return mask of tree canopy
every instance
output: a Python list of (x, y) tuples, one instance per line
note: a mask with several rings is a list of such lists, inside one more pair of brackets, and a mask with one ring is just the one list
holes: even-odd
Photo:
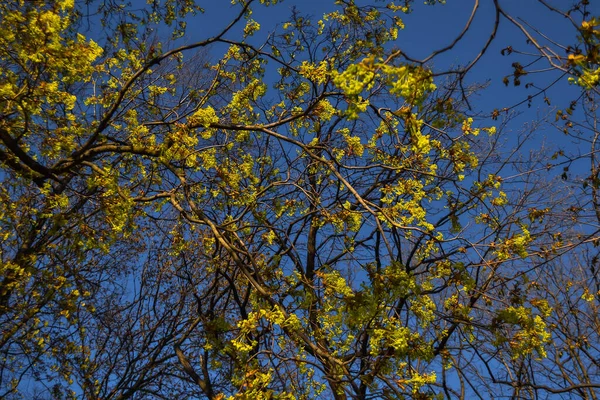
[[(600, 162), (598, 158), (598, 91), (600, 87), (600, 10), (588, 0), (567, 3), (538, 0), (521, 16), (499, 0), (465, 2), (466, 23), (447, 15), (457, 35), (446, 35), (441, 47), (403, 32), (449, 4), (351, 0), (325, 1), (316, 11), (291, 0), (235, 0), (215, 6), (192, 0), (170, 0), (126, 3), (110, 0), (9, 0), (0, 7), (0, 399), (311, 399), (598, 398), (600, 391)], [(555, 16), (561, 22), (560, 37), (533, 23), (534, 12)], [(507, 63), (505, 72), (493, 77), (478, 70), (488, 57)], [(445, 56), (466, 46), (474, 33), (481, 41), (450, 64)], [(495, 90), (498, 81), (519, 100), (508, 104)], [(497, 97), (492, 107), (480, 100), (487, 94)], [(414, 57), (415, 44), (428, 56)]]

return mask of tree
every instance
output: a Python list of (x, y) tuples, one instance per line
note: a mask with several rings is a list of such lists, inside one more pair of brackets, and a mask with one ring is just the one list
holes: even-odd
[[(597, 325), (592, 312), (585, 314), (577, 291), (556, 292), (570, 268), (569, 257), (583, 257), (597, 237), (597, 229), (579, 230), (580, 215), (559, 219), (567, 201), (556, 197), (572, 189), (550, 173), (569, 162), (542, 152), (526, 156), (522, 150), (536, 140), (537, 124), (506, 146), (511, 119), (509, 106), (496, 109), (487, 120), (471, 106), (485, 86), (468, 82), (469, 74), (492, 44), (502, 20), (515, 24), (564, 82), (569, 78), (590, 99), (597, 94), (599, 22), (588, 14), (589, 2), (581, 1), (569, 13), (538, 3), (570, 18), (581, 44), (560, 57), (534, 37), (535, 32), (494, 1), (492, 33), (477, 55), (463, 67), (437, 71), (428, 63), (459, 44), (472, 20), (452, 44), (419, 61), (402, 51), (401, 30), (413, 5), (378, 2), (336, 1), (321, 18), (311, 18), (295, 8), (288, 20), (264, 33), (253, 15), (278, 1), (233, 1), (230, 18), (215, 35), (186, 44), (186, 25), (204, 11), (187, 0), (152, 2), (143, 8), (102, 1), (53, 0), (0, 4), (0, 137), (1, 187), (0, 388), (2, 397), (118, 399), (135, 398), (387, 398), (544, 397), (553, 393), (593, 398), (600, 383), (596, 370), (585, 370), (581, 364), (596, 357), (583, 344)], [(596, 209), (597, 165), (592, 147), (592, 173), (585, 181)], [(515, 61), (512, 76), (515, 87), (530, 71)], [(587, 302), (592, 304), (596, 289), (582, 289)], [(521, 53), (510, 46), (503, 53), (515, 56)], [(576, 352), (566, 362), (563, 348)], [(168, 27), (172, 37), (160, 37)]]

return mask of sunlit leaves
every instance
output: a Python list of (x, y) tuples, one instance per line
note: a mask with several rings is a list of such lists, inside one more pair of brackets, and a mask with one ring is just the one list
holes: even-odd
[(546, 352), (543, 346), (550, 341), (550, 335), (547, 330), (546, 324), (541, 316), (532, 314), (531, 310), (525, 307), (513, 307), (511, 306), (499, 312), (496, 323), (501, 324), (506, 324), (507, 331), (499, 331), (497, 340), (501, 343), (508, 342), (513, 358), (522, 357), (527, 355), (534, 351), (541, 357), (546, 357)]
[[(99, 17), (111, 36), (98, 38), (104, 49), (77, 30), (84, 25), (73, 3), (55, 2), (42, 7), (2, 6), (0, 49), (0, 107), (5, 118), (0, 123), (0, 146), (4, 172), (1, 196), (2, 283), (0, 316), (6, 316), (6, 343), (26, 342), (25, 348), (49, 364), (58, 394), (81, 389), (91, 398), (157, 393), (161, 397), (280, 398), (329, 396), (381, 397), (390, 389), (404, 397), (428, 396), (438, 390), (439, 361), (446, 367), (480, 336), (511, 333), (492, 345), (518, 359), (533, 349), (541, 356), (547, 340), (548, 305), (524, 292), (513, 305), (502, 304), (500, 292), (539, 252), (534, 251), (550, 211), (546, 207), (514, 206), (516, 188), (503, 180), (504, 157), (496, 147), (495, 129), (473, 115), (468, 104), (469, 92), (439, 81), (426, 64), (411, 60), (396, 47), (409, 2), (368, 5), (342, 0), (316, 21), (295, 11), (287, 22), (268, 30), (250, 17), (257, 7), (278, 2), (233, 2), (232, 28), (184, 47), (154, 39), (154, 25), (169, 26), (177, 38), (190, 23), (182, 18), (198, 9), (188, 0), (171, 0), (138, 11), (120, 4)], [(578, 71), (588, 60), (573, 52), (568, 65)], [(586, 24), (581, 32), (596, 32)]]
[(591, 89), (597, 87), (600, 81), (600, 53), (598, 49), (600, 45), (600, 18), (596, 17), (592, 17), (591, 19), (582, 21), (579, 28), (580, 38), (585, 50), (577, 49), (567, 56), (567, 66), (573, 70), (575, 76), (570, 78), (570, 82), (575, 83), (585, 89)]

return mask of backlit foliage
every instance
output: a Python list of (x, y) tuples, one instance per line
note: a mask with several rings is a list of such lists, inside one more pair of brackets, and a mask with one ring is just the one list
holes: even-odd
[[(183, 40), (192, 20), (213, 17), (189, 0), (150, 1), (140, 8), (111, 1), (23, 0), (0, 3), (0, 397), (117, 399), (134, 398), (285, 399), (332, 398), (440, 398), (464, 395), (470, 362), (508, 364), (547, 358), (557, 327), (554, 299), (547, 299), (534, 283), (539, 270), (579, 242), (566, 229), (568, 222), (550, 219), (560, 204), (537, 204), (540, 186), (534, 171), (520, 171), (516, 153), (507, 155), (501, 146), (502, 122), (479, 119), (470, 109), (471, 89), (463, 86), (464, 71), (445, 80), (427, 63), (414, 61), (404, 54), (402, 30), (412, 2), (332, 1), (324, 14), (312, 19), (298, 11), (266, 32), (256, 16), (279, 1), (233, 1), (218, 33), (193, 42)], [(598, 84), (598, 18), (582, 19), (578, 32), (585, 51), (572, 51), (559, 65), (583, 91), (594, 92)], [(595, 294), (586, 289), (579, 298), (593, 304)], [(514, 389), (521, 383), (516, 378), (505, 386)], [(512, 176), (524, 177), (517, 183), (504, 179)]]

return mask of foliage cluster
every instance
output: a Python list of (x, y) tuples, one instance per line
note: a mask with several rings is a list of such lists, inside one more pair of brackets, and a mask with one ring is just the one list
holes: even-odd
[[(507, 11), (501, 1), (494, 1), (493, 33), (476, 56), (465, 65), (440, 72), (431, 66), (442, 54), (458, 45), (471, 26), (472, 18), (452, 44), (419, 61), (404, 52), (402, 29), (413, 13), (428, 13), (428, 8), (404, 2), (337, 0), (315, 19), (296, 9), (280, 25), (262, 28), (256, 15), (281, 6), (278, 1), (235, 0), (228, 9), (231, 17), (215, 35), (190, 42), (188, 24), (212, 16), (192, 0), (149, 1), (142, 8), (109, 0), (13, 0), (0, 4), (0, 398), (158, 399), (163, 398), (253, 399), (486, 398), (545, 398), (554, 394), (595, 399), (600, 385), (598, 238), (600, 219), (597, 106), (600, 71), (600, 20), (586, 0), (564, 9), (539, 1), (539, 8), (565, 17), (575, 32), (560, 45)], [(504, 83), (528, 81), (527, 87), (550, 103), (551, 86), (572, 84), (577, 96), (547, 121), (538, 121), (516, 139), (510, 137), (512, 106), (476, 113), (472, 103), (481, 86), (467, 84), (469, 75), (494, 41), (501, 21), (527, 37), (527, 48), (506, 48), (501, 52), (518, 60)], [(579, 142), (576, 151), (526, 152), (544, 122)], [(546, 88), (537, 84), (528, 56), (561, 76)], [(587, 161), (584, 175), (568, 170)]]

